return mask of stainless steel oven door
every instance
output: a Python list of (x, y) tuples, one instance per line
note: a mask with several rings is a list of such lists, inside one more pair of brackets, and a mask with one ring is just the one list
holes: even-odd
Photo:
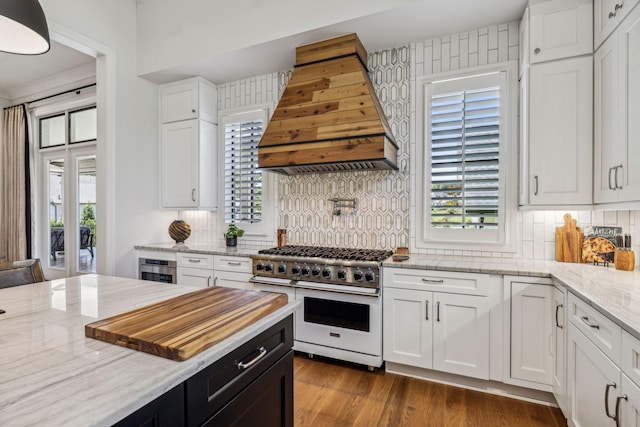
[(332, 285), (323, 285), (324, 290), (317, 290), (318, 284), (313, 282), (314, 289), (306, 288), (304, 282), (298, 282), (296, 289), (296, 300), (302, 301), (302, 308), (298, 311), (295, 321), (295, 340), (303, 342), (377, 356), (382, 356), (382, 324), (381, 299), (376, 295), (347, 293), (325, 290)]

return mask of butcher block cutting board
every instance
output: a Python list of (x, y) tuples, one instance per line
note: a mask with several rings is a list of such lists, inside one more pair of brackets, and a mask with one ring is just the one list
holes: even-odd
[(577, 220), (572, 218), (570, 214), (565, 214), (563, 218), (565, 223), (563, 227), (556, 227), (555, 239), (556, 247), (556, 261), (563, 262), (582, 263), (582, 255), (584, 235), (580, 227), (577, 227)]
[(284, 294), (216, 287), (212, 287), (192, 292), (85, 325), (85, 336), (178, 361), (183, 361), (212, 346), (287, 304), (289, 298)]

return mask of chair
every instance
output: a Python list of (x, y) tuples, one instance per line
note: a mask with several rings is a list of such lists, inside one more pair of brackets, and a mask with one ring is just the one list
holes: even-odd
[[(50, 253), (54, 261), (57, 261), (56, 254), (58, 252), (64, 252), (65, 248), (64, 233), (64, 227), (51, 227), (50, 243)], [(85, 225), (80, 225), (80, 249), (86, 249), (90, 252), (92, 259), (94, 256), (94, 236), (91, 232), (91, 229)]]
[(38, 258), (20, 261), (0, 263), (0, 288), (5, 288), (22, 285), (41, 282), (46, 280), (44, 276), (40, 262)]

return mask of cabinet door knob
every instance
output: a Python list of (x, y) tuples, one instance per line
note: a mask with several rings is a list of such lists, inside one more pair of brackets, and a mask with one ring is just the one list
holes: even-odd
[(196, 110), (194, 109), (192, 109), (192, 113), (196, 113)]
[(535, 48), (534, 51), (535, 54), (539, 54), (541, 50), (540, 48)]

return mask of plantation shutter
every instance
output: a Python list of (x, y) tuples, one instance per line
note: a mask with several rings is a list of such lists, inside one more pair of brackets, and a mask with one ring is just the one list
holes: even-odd
[(224, 184), (224, 217), (226, 223), (259, 223), (262, 219), (262, 174), (258, 167), (258, 156), (257, 147), (263, 133), (264, 119), (242, 115), (237, 115), (241, 120), (227, 119), (224, 125), (224, 141), (225, 145), (224, 154), (225, 179)]
[(495, 229), (499, 228), (500, 208), (500, 124), (501, 120), (500, 85), (494, 85), (482, 87), (464, 88), (464, 81), (458, 90), (436, 90), (438, 83), (434, 83), (434, 88), (430, 100), (430, 110), (431, 212), (431, 228), (482, 229)]

